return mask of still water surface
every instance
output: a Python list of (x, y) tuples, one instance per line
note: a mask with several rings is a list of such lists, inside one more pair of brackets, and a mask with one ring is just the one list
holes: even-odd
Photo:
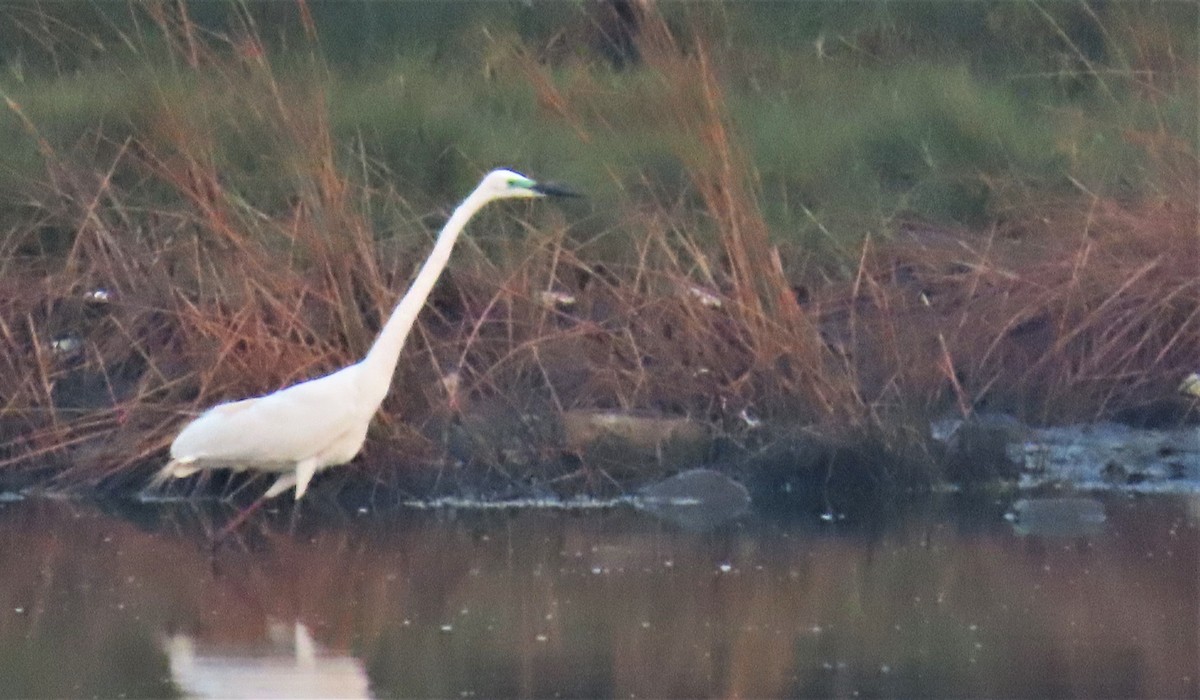
[(1004, 505), (926, 504), (873, 528), (842, 522), (766, 520), (748, 516), (708, 532), (693, 532), (635, 511), (490, 513), (438, 511), (276, 517), (251, 522), (240, 538), (210, 556), (205, 533), (229, 516), (176, 507), (145, 508), (33, 500), (0, 504), (0, 696), (213, 696), (626, 697), (781, 696), (1196, 697), (1198, 690), (1198, 579), (1200, 504), (1195, 497), (1101, 498), (1104, 522), (1031, 532), (1003, 519)]

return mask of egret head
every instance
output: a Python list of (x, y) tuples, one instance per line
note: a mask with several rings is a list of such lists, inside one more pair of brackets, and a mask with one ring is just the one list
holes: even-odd
[(487, 200), (509, 198), (530, 198), (547, 196), (576, 197), (580, 195), (559, 186), (547, 183), (540, 183), (519, 173), (505, 169), (496, 169), (487, 174), (476, 188), (475, 195), (483, 197)]

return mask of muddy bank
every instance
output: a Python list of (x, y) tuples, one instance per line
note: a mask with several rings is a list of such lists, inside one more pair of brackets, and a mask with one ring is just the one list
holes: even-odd
[[(930, 424), (927, 438), (897, 448), (879, 436), (836, 441), (799, 429), (786, 433), (759, 422), (737, 439), (699, 421), (646, 413), (590, 410), (568, 412), (561, 421), (549, 416), (513, 416), (516, 423), (542, 425), (540, 445), (504, 422), (488, 423), (485, 433), (478, 422), (458, 421), (447, 426), (447, 457), (419, 465), (369, 449), (363, 460), (320, 474), (308, 499), (349, 514), (407, 507), (461, 508), (500, 507), (608, 508), (627, 505), (648, 510), (689, 529), (702, 529), (738, 516), (747, 510), (776, 517), (829, 522), (883, 523), (917, 493), (951, 489), (979, 495), (981, 509), (1000, 517), (1002, 500), (1097, 492), (1200, 494), (1200, 425), (1142, 429), (1114, 423), (1035, 428), (1004, 414), (985, 414), (969, 420), (947, 419)], [(98, 490), (54, 486), (52, 463), (42, 471), (15, 472), (22, 480), (0, 480), (0, 490), (12, 497), (43, 494), (104, 494), (148, 502), (184, 500), (250, 502), (268, 481), (219, 471), (152, 489), (146, 485), (158, 462), (148, 462), (137, 469), (124, 471)], [(283, 498), (277, 506), (288, 510), (291, 500)]]
[(1146, 493), (1191, 493), (1200, 489), (1200, 426), (1190, 425), (1173, 428), (1137, 428), (1122, 424), (1107, 422), (1083, 425), (1035, 428), (1024, 425), (1009, 416), (994, 415), (967, 422), (952, 420), (934, 424), (934, 436), (945, 444), (949, 453), (964, 462), (969, 458), (963, 451), (975, 451), (974, 458), (1005, 466), (1017, 479), (1015, 484), (1022, 489), (1038, 490), (1061, 488), (1089, 491), (1112, 490)]

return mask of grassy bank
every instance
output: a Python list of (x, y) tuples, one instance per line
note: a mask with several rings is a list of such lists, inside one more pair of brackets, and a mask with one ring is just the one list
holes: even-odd
[(77, 28), (39, 4), (7, 7), (20, 31), (5, 59), (0, 178), (0, 481), (136, 488), (187, 415), (219, 400), (265, 392), (346, 364), (363, 354), (451, 207), (490, 166), (504, 165), (572, 183), (590, 198), (560, 207), (498, 206), (473, 225), (415, 330), (357, 473), (385, 480), (420, 463), (463, 464), (513, 479), (554, 478), (576, 466), (560, 418), (576, 410), (608, 409), (690, 417), (733, 454), (799, 432), (918, 453), (929, 416), (1001, 409), (1035, 422), (1184, 415), (1173, 387), (1200, 364), (1200, 232), (1197, 222), (1196, 8), (1180, 4), (1141, 9), (1081, 3), (663, 5), (663, 14), (618, 15), (606, 4), (346, 5), (376, 17), (357, 26), (325, 3), (96, 5), (99, 20)]

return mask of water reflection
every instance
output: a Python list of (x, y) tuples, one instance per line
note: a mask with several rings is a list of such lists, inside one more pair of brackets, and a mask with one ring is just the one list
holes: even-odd
[(855, 530), (852, 524), (782, 524), (745, 520), (700, 534), (627, 510), (582, 515), (539, 512), (504, 514), (401, 513), (390, 516), (322, 518), (306, 511), (292, 529), (286, 516), (246, 530), (246, 538), (210, 559), (202, 533), (213, 525), (203, 514), (164, 508), (111, 514), (89, 505), (35, 501), (0, 505), (0, 696), (262, 695), (269, 686), (288, 694), (404, 696), (913, 696), (1196, 696), (1198, 536), (1194, 505), (1177, 498), (1106, 499), (1103, 531), (1068, 538), (1015, 535), (1000, 503), (914, 511), (875, 531)]
[(739, 483), (718, 472), (705, 469), (694, 469), (681, 473), (642, 489), (632, 504), (644, 512), (652, 514), (685, 530), (698, 533), (712, 530), (749, 512), (751, 500), (747, 489)]
[(277, 622), (268, 624), (268, 645), (248, 648), (226, 646), (220, 643), (209, 644), (188, 634), (176, 633), (164, 641), (162, 647), (167, 656), (171, 679), (186, 696), (201, 698), (369, 698), (368, 680), (361, 661), (347, 655), (329, 655), (321, 652), (306, 626), (298, 621), (289, 626)]
[(1046, 537), (1068, 537), (1093, 536), (1101, 534), (1105, 526), (1106, 516), (1102, 502), (1092, 498), (1068, 497), (1021, 499), (1014, 503), (1010, 512), (1006, 516), (1013, 524), (1014, 531), (1021, 535), (1038, 535)]

